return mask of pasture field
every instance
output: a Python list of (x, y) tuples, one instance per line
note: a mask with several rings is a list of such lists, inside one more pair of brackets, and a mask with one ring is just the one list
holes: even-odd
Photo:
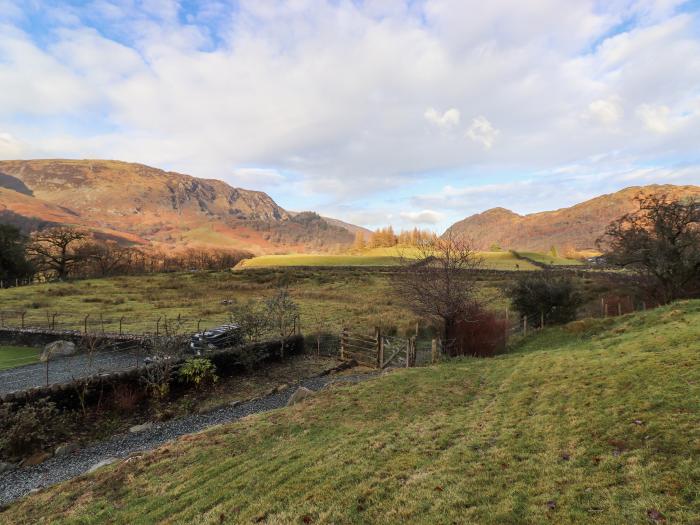
[[(416, 250), (411, 248), (390, 247), (392, 248), (376, 248), (364, 250), (360, 253), (344, 255), (311, 255), (305, 254), (271, 255), (261, 256), (242, 261), (237, 267), (239, 269), (300, 266), (320, 267), (325, 266), (335, 267), (342, 266), (397, 266), (400, 262), (401, 257), (410, 258), (416, 255)], [(483, 260), (484, 269), (515, 271), (516, 270), (538, 270), (539, 268), (524, 260), (519, 260), (509, 252), (479, 252), (478, 254)]]
[[(89, 331), (118, 331), (121, 318), (123, 331), (129, 333), (164, 331), (166, 320), (170, 328), (176, 327), (179, 315), (182, 330), (192, 331), (230, 321), (231, 301), (241, 302), (272, 296), (281, 280), (288, 282), (291, 297), (300, 306), (302, 330), (306, 332), (323, 331), (339, 332), (343, 325), (371, 331), (374, 326), (381, 326), (390, 332), (414, 330), (417, 319), (399, 300), (393, 292), (389, 272), (374, 268), (338, 269), (277, 269), (270, 268), (233, 272), (189, 272), (79, 280), (62, 283), (48, 283), (0, 290), (0, 311), (5, 325), (19, 326), (21, 312), (25, 312), (25, 325), (69, 329), (84, 329), (86, 322)], [(482, 295), (501, 308), (504, 304), (498, 288), (500, 277), (483, 274)]]
[(304, 266), (313, 267), (321, 267), (325, 266), (332, 267), (363, 266), (395, 266), (399, 264), (399, 260), (397, 256), (376, 255), (322, 255), (300, 254), (290, 254), (288, 255), (270, 255), (260, 256), (242, 261), (237, 267), (239, 269), (281, 267), (300, 267)]
[(179, 440), (160, 449), (29, 496), (0, 513), (3, 523), (244, 523), (287, 523), (544, 524), (699, 523), (700, 517), (700, 356), (696, 347), (700, 334), (700, 301), (693, 301), (617, 318), (578, 321), (565, 327), (546, 329), (517, 342), (508, 354), (490, 359), (460, 359), (425, 368), (401, 369), (358, 385), (331, 388), (298, 405), (255, 416)]
[(559, 266), (563, 265), (570, 266), (581, 266), (585, 264), (580, 260), (567, 258), (559, 256), (554, 256), (550, 254), (546, 254), (533, 252), (517, 252), (522, 256), (526, 257), (537, 262), (553, 266)]
[(21, 366), (38, 362), (42, 351), (36, 348), (0, 345), (0, 370)]

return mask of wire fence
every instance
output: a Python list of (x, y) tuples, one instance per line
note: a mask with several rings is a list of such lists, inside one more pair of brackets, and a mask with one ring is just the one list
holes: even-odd
[(96, 334), (140, 335), (144, 334), (165, 335), (176, 333), (195, 333), (232, 322), (231, 316), (226, 314), (203, 317), (188, 317), (181, 315), (169, 315), (131, 316), (124, 314), (107, 314), (100, 312), (82, 312), (66, 310), (57, 311), (47, 310), (14, 310), (2, 309), (0, 313), (0, 328), (49, 330), (58, 332), (65, 331), (72, 331)]

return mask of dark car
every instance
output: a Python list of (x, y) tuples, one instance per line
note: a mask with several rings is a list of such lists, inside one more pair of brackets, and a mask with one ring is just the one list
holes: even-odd
[(242, 335), (240, 327), (234, 324), (227, 324), (192, 335), (189, 345), (189, 350), (196, 355), (200, 355), (204, 352), (212, 350), (232, 347), (242, 343)]

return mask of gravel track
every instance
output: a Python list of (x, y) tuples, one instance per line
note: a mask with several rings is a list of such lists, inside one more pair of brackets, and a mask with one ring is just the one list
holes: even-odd
[(375, 377), (376, 373), (341, 376), (323, 376), (306, 379), (281, 392), (245, 402), (235, 406), (226, 406), (204, 414), (195, 414), (155, 425), (151, 429), (136, 433), (118, 434), (107, 440), (89, 445), (64, 456), (54, 456), (40, 465), (20, 468), (0, 474), (0, 505), (6, 505), (36, 489), (45, 488), (81, 475), (101, 461), (111, 458), (124, 458), (136, 452), (151, 450), (180, 436), (197, 432), (212, 426), (233, 421), (248, 415), (268, 411), (285, 406), (289, 398), (300, 385), (313, 390), (319, 390), (330, 383), (343, 382), (357, 383)]
[[(73, 380), (98, 374), (116, 372), (133, 368), (137, 362), (137, 354), (131, 351), (123, 350), (112, 350), (90, 356), (82, 354), (69, 357), (55, 358), (49, 362), (48, 371), (48, 384), (55, 384), (66, 383)], [(47, 386), (46, 363), (37, 363), (0, 371), (0, 395), (15, 391), (21, 391), (36, 387)]]

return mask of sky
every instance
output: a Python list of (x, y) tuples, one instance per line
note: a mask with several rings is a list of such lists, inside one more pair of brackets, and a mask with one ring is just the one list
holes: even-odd
[(283, 207), (295, 211), (310, 210), (372, 228), (390, 224), (397, 228), (421, 227), (440, 231), (466, 216), (500, 205), (523, 214), (568, 206), (592, 197), (631, 186), (655, 183), (700, 184), (700, 1), (656, 0), (478, 0), (0, 0), (0, 159), (37, 158), (104, 158), (137, 162), (267, 192)]

